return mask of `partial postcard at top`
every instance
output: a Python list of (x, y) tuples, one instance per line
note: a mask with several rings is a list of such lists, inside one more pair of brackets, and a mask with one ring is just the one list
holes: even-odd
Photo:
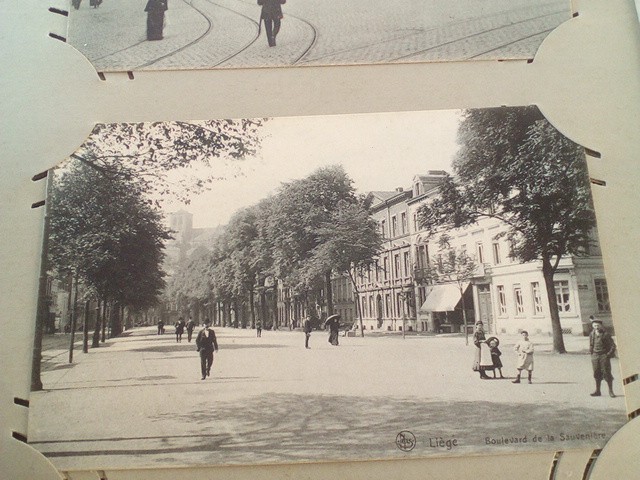
[(316, 2), (306, 0), (71, 0), (69, 19), (68, 42), (86, 56), (98, 71), (232, 68), (372, 64), (501, 59), (532, 59), (547, 35), (572, 16), (570, 0), (489, 0), (485, 1), (457, 0), (445, 2), (434, 0), (351, 0), (347, 2)]

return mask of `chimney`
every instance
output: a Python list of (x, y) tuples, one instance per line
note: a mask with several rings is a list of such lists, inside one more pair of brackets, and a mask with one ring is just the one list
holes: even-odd
[(395, 191), (398, 192), (403, 192), (403, 187), (396, 187)]

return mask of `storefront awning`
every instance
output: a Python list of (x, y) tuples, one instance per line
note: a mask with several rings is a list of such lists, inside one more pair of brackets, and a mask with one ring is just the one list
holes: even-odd
[[(435, 312), (454, 311), (456, 307), (461, 300), (460, 290), (457, 284), (435, 285), (420, 308), (420, 312), (424, 313), (429, 312)], [(465, 292), (469, 286), (469, 281), (462, 284), (462, 291)]]

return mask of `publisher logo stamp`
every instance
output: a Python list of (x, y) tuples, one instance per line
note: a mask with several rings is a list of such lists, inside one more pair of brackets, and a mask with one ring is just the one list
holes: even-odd
[(416, 438), (412, 432), (408, 431), (401, 431), (396, 437), (396, 444), (399, 449), (403, 451), (412, 451), (416, 444)]

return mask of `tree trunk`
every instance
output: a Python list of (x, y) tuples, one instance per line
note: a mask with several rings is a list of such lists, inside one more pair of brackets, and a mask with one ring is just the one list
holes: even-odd
[(84, 305), (83, 318), (83, 353), (88, 353), (88, 325), (90, 306), (90, 302), (91, 301), (87, 300)]
[(278, 281), (274, 279), (273, 296), (274, 296), (273, 301), (273, 315), (274, 319), (273, 324), (273, 331), (278, 330), (279, 325), (278, 308)]
[(251, 325), (251, 329), (257, 328), (256, 327), (256, 317), (255, 313), (254, 296), (254, 291), (252, 286), (249, 290), (250, 315)]
[(53, 184), (53, 170), (47, 171), (47, 177), (42, 246), (40, 261), (40, 272), (36, 316), (34, 342), (32, 360), (31, 391), (38, 391), (42, 390), (43, 386), (41, 379), (42, 342), (48, 315), (47, 286), (48, 256), (50, 222), (49, 218), (50, 210), (50, 195)]
[(121, 309), (119, 304), (114, 302), (112, 305), (110, 313), (110, 338), (120, 335), (122, 332), (122, 321), (120, 313), (121, 313)]
[(549, 258), (543, 256), (542, 263), (542, 269), (550, 312), (553, 340), (553, 348), (555, 353), (566, 353), (563, 337), (554, 283), (553, 279), (555, 270), (552, 266)]
[(95, 327), (92, 340), (92, 348), (96, 348), (99, 347), (100, 335), (100, 331), (102, 319), (103, 306), (104, 302), (103, 300), (98, 300), (98, 303), (96, 311), (96, 320)]
[(69, 348), (69, 355), (68, 359), (69, 363), (73, 363), (73, 355), (75, 336), (77, 313), (78, 291), (78, 276), (76, 273), (74, 284), (74, 297), (71, 315), (70, 343)]
[(360, 329), (361, 337), (364, 337), (363, 321), (362, 316), (360, 301), (359, 293), (353, 272), (352, 270), (349, 270), (349, 277), (353, 286), (355, 303), (356, 310), (356, 314), (359, 320)]
[(267, 327), (267, 310), (266, 295), (266, 291), (263, 287), (260, 292), (260, 306), (261, 320), (262, 326), (265, 330)]
[(333, 315), (333, 290), (331, 287), (331, 270), (324, 273), (324, 286), (325, 300), (327, 307), (327, 318), (329, 315)]
[(101, 338), (100, 340), (103, 344), (106, 340), (106, 334), (107, 318), (110, 318), (111, 308), (111, 302), (107, 303), (105, 300), (103, 303), (103, 312), (101, 325), (102, 327), (101, 334)]

